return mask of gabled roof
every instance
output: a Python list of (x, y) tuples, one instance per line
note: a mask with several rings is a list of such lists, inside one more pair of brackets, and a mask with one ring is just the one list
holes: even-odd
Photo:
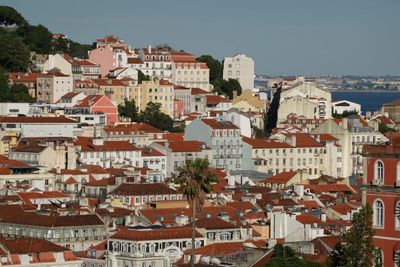
[(291, 180), (297, 173), (298, 172), (293, 171), (289, 171), (287, 172), (281, 172), (275, 175), (260, 181), (260, 183), (278, 183), (285, 184)]
[(80, 103), (74, 106), (76, 107), (90, 107), (97, 103), (99, 101), (104, 97), (108, 97), (104, 95), (88, 95), (88, 96), (83, 99), (83, 100), (79, 102)]

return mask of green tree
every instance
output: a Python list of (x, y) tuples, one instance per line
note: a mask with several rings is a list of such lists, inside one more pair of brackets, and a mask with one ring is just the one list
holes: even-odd
[(173, 126), (173, 122), (172, 118), (168, 115), (160, 111), (161, 109), (161, 103), (159, 103), (149, 102), (146, 107), (145, 110), (140, 113), (140, 121), (144, 122), (164, 131), (170, 131), (174, 128)]
[(25, 25), (18, 27), (17, 33), (23, 38), (25, 44), (29, 46), (30, 50), (36, 52), (40, 54), (49, 54), (53, 52), (52, 47), (53, 39), (52, 34), (45, 26), (41, 25), (34, 26), (30, 25)]
[(14, 72), (15, 71), (25, 71), (28, 67), (30, 63), (30, 53), (28, 47), (23, 43), (22, 39), (15, 34), (16, 33), (10, 32), (10, 33), (3, 29), (0, 29), (0, 67), (5, 70)]
[(197, 158), (194, 160), (186, 160), (185, 165), (179, 168), (178, 169), (178, 173), (176, 177), (174, 177), (174, 183), (179, 184), (179, 190), (186, 198), (192, 211), (192, 245), (191, 262), (191, 266), (194, 266), (195, 254), (195, 229), (196, 213), (201, 212), (205, 201), (206, 195), (212, 191), (212, 184), (217, 181), (214, 175), (209, 172), (209, 163), (207, 159)]
[(119, 115), (126, 118), (130, 118), (131, 121), (134, 122), (138, 121), (139, 118), (138, 113), (138, 109), (137, 107), (134, 99), (130, 100), (132, 101), (126, 100), (125, 99), (124, 105), (120, 104), (119, 106), (118, 104), (118, 109)]
[(329, 257), (329, 266), (333, 267), (342, 266), (346, 266), (347, 262), (347, 258), (345, 254), (345, 249), (342, 243), (338, 243), (335, 247), (331, 253), (331, 254)]
[(149, 76), (144, 74), (141, 70), (138, 70), (138, 83), (141, 84), (143, 80), (144, 81), (149, 81), (150, 79), (150, 77)]
[(196, 59), (196, 60), (201, 62), (206, 63), (207, 67), (210, 69), (210, 73), (209, 75), (210, 79), (210, 83), (214, 85), (215, 86), (214, 82), (215, 83), (221, 81), (223, 76), (223, 68), (222, 64), (219, 60), (215, 59), (210, 55), (203, 55), (197, 58)]
[(8, 6), (0, 6), (0, 25), (9, 26), (14, 25), (14, 24), (18, 26), (27, 24), (27, 22), (23, 16), (17, 11), (13, 8)]
[(242, 89), (239, 82), (235, 79), (229, 79), (228, 81), (224, 80), (222, 80), (221, 87), (221, 91), (231, 99), (233, 99), (234, 95), (234, 93), (235, 91), (237, 95), (241, 95), (242, 91)]
[(373, 266), (375, 260), (376, 254), (373, 244), (373, 238), (374, 232), (372, 226), (372, 219), (373, 213), (372, 209), (369, 205), (365, 205), (359, 212), (355, 214), (352, 220), (352, 228), (345, 234), (345, 242), (333, 251), (330, 257), (331, 262), (331, 266), (336, 266), (357, 267), (362, 266), (369, 267)]
[(29, 92), (27, 87), (23, 85), (17, 85), (15, 84), (11, 86), (9, 86), (9, 81), (8, 77), (5, 73), (0, 70), (0, 102), (26, 102), (31, 103), (35, 101), (35, 99), (30, 96)]
[(91, 45), (86, 44), (82, 44), (69, 40), (68, 43), (68, 49), (65, 51), (64, 52), (68, 53), (71, 57), (86, 58), (88, 58), (88, 52), (93, 49), (93, 46)]
[(278, 244), (274, 246), (274, 248), (273, 255), (271, 261), (265, 266), (270, 267), (321, 267), (325, 265), (323, 265), (318, 263), (306, 261), (300, 258), (297, 254), (292, 248), (288, 246), (284, 246), (280, 244)]

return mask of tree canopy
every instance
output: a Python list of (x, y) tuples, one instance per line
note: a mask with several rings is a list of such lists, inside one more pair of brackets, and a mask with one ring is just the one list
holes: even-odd
[(23, 85), (19, 84), (15, 84), (11, 86), (9, 84), (9, 79), (7, 75), (2, 71), (0, 69), (0, 102), (18, 102), (22, 103), (26, 102), (31, 103), (35, 101), (35, 99), (30, 95), (27, 87)]
[(359, 212), (354, 215), (352, 222), (352, 228), (346, 233), (343, 244), (338, 244), (331, 254), (330, 259), (330, 266), (348, 266), (355, 267), (362, 266), (369, 267), (373, 266), (376, 258), (376, 252), (372, 241), (374, 233), (372, 226), (372, 217), (373, 213), (372, 209), (369, 205), (365, 205)]
[(196, 59), (196, 60), (207, 64), (207, 65), (210, 70), (210, 83), (214, 85), (215, 82), (218, 81), (222, 80), (223, 76), (223, 68), (222, 64), (219, 60), (215, 59), (210, 55), (203, 55), (197, 58)]
[[(30, 64), (30, 52), (35, 52), (39, 54), (68, 53), (73, 57), (88, 58), (88, 51), (93, 47), (90, 45), (80, 44), (68, 39), (53, 39), (53, 34), (44, 25), (30, 25), (21, 14), (12, 7), (4, 6), (0, 6), (0, 25), (6, 26), (4, 28), (0, 27), (0, 68), (1, 68), (7, 71), (26, 71)], [(7, 26), (16, 25), (15, 29), (7, 29)]]
[(30, 53), (28, 48), (23, 41), (18, 35), (13, 32), (8, 32), (4, 29), (0, 29), (0, 68), (9, 71), (26, 71), (30, 63)]
[(8, 6), (0, 6), (0, 25), (9, 26), (14, 25), (18, 26), (22, 25), (27, 24), (27, 22), (23, 16), (17, 11), (13, 8)]
[(284, 246), (280, 244), (276, 244), (274, 248), (272, 259), (266, 266), (267, 267), (323, 267), (324, 265), (318, 263), (302, 260), (292, 248), (288, 246)]
[(168, 115), (162, 112), (161, 111), (161, 103), (156, 102), (149, 102), (144, 110), (138, 113), (138, 108), (133, 98), (131, 101), (125, 99), (124, 105), (119, 105), (118, 108), (119, 115), (126, 118), (130, 118), (132, 122), (143, 122), (151, 125), (163, 131), (176, 132), (182, 132), (185, 128), (181, 126), (174, 127), (174, 122), (172, 118)]
[(149, 76), (144, 74), (141, 70), (138, 70), (138, 83), (141, 84), (143, 80), (144, 81), (149, 81), (150, 79), (150, 77)]

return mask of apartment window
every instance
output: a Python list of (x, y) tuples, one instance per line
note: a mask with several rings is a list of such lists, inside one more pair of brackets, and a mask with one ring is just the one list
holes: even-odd
[(381, 227), (383, 227), (384, 223), (384, 206), (382, 201), (378, 199), (376, 200), (375, 201), (373, 206), (374, 210), (374, 219), (373, 217), (374, 226)]

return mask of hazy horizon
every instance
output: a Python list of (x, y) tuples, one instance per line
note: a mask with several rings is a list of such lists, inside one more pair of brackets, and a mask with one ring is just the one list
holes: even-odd
[(269, 1), (209, 0), (196, 1), (172, 0), (168, 2), (154, 1), (131, 1), (117, 0), (113, 1), (95, 0), (80, 1), (76, 0), (64, 1), (38, 0), (34, 1), (18, 0), (3, 0), (1, 4), (15, 7), (31, 24), (42, 24), (55, 33), (63, 33), (73, 40), (83, 43), (91, 43), (107, 34), (115, 34), (135, 48), (166, 43), (177, 49), (182, 49), (193, 52), (197, 55), (209, 54), (219, 59), (239, 53), (243, 53), (252, 57), (255, 61), (255, 70), (257, 74), (274, 75), (373, 75), (400, 75), (400, 17), (397, 13), (400, 9), (400, 1), (393, 0), (377, 1), (363, 0), (346, 1), (290, 0)]

